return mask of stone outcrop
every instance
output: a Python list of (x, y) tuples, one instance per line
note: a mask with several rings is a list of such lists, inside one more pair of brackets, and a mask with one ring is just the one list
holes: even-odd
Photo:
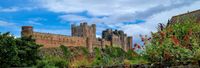
[(24, 37), (32, 36), (32, 38), (34, 38), (36, 43), (44, 45), (43, 48), (59, 47), (61, 45), (73, 47), (81, 46), (83, 47), (87, 47), (91, 53), (94, 50), (91, 50), (95, 47), (101, 48), (105, 48), (105, 46), (116, 46), (122, 48), (126, 51), (132, 47), (132, 37), (127, 37), (127, 35), (122, 31), (116, 31), (118, 30), (113, 31), (109, 29), (106, 30), (102, 32), (102, 38), (96, 38), (96, 26), (97, 25), (93, 24), (91, 26), (86, 23), (80, 23), (80, 26), (79, 26), (72, 24), (71, 29), (72, 36), (69, 36), (57, 34), (43, 33), (39, 32), (35, 32), (32, 26), (22, 26), (21, 36)]

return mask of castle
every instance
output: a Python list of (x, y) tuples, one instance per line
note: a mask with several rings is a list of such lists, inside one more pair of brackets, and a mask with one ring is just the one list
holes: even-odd
[(123, 31), (119, 30), (119, 31), (117, 30), (113, 31), (112, 29), (108, 29), (102, 32), (102, 38), (96, 38), (96, 26), (97, 25), (93, 24), (91, 26), (84, 22), (85, 23), (80, 23), (80, 25), (78, 26), (74, 24), (71, 25), (71, 34), (72, 36), (61, 35), (57, 34), (44, 33), (38, 32), (34, 32), (34, 30), (32, 26), (22, 26), (21, 36), (23, 37), (27, 37), (32, 36), (32, 38), (34, 38), (36, 43), (39, 44), (44, 45), (43, 48), (59, 47), (61, 45), (68, 46), (66, 47), (71, 47), (82, 46), (88, 48), (90, 52), (94, 51), (92, 49), (96, 47), (101, 48), (105, 48), (107, 46), (119, 47), (126, 51), (132, 48), (132, 38), (131, 36), (127, 36)]

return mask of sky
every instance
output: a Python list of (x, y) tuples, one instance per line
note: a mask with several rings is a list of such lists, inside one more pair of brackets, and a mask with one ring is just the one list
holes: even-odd
[(34, 31), (39, 32), (51, 33), (67, 35), (71, 35), (70, 25), (73, 24), (77, 24), (77, 25), (82, 22), (88, 22), (88, 24), (96, 24), (97, 28), (96, 27), (97, 31), (96, 35), (97, 37), (101, 37), (101, 31), (107, 29), (111, 29), (116, 30), (114, 29), (123, 30), (129, 36), (133, 36), (134, 43), (136, 43), (140, 41), (139, 36), (141, 34), (150, 36), (150, 32), (156, 32), (158, 23), (162, 23), (166, 24), (169, 19), (173, 16), (192, 11), (200, 9), (200, 0), (0, 0), (0, 32), (10, 32), (17, 37), (20, 37), (21, 26), (32, 26), (34, 27)]

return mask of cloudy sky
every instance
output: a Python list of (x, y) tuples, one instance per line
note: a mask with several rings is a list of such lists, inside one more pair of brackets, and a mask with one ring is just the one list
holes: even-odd
[(71, 35), (70, 25), (73, 24), (78, 24), (81, 22), (87, 22), (90, 24), (96, 24), (97, 26), (97, 36), (101, 36), (101, 31), (107, 29), (107, 28), (116, 29), (122, 30), (130, 36), (133, 36), (135, 42), (139, 41), (137, 40), (139, 34), (145, 34), (150, 35), (151, 31), (155, 32), (158, 23), (162, 23), (166, 24), (168, 19), (170, 19), (172, 16), (200, 9), (200, 0), (0, 0), (0, 32), (10, 32), (14, 35), (19, 37), (20, 35), (21, 26), (28, 25), (34, 26), (34, 30), (40, 32), (56, 33), (57, 34)]

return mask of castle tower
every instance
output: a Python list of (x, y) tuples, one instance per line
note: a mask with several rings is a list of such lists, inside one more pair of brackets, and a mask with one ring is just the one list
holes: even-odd
[(22, 26), (21, 37), (28, 37), (32, 35), (33, 33), (33, 27), (31, 26)]
[(123, 36), (122, 42), (122, 46), (123, 46), (125, 51), (129, 50), (128, 49), (127, 46), (128, 48), (127, 42), (128, 44), (127, 40), (127, 36), (125, 36), (127, 35)]
[(105, 40), (103, 39), (101, 39), (101, 48), (105, 48)]
[(77, 35), (75, 33), (76, 28), (75, 30), (76, 27), (75, 24), (72, 24), (71, 27), (71, 33), (72, 37), (73, 35)]
[(80, 23), (80, 26), (76, 26), (73, 24), (72, 23), (71, 30), (72, 36), (82, 37), (87, 38), (88, 37), (92, 38), (96, 38), (96, 25), (94, 24), (93, 23), (90, 27), (85, 21), (84, 23)]
[(96, 25), (94, 24), (92, 24), (91, 27), (92, 28), (91, 33), (93, 34), (91, 34), (93, 38), (96, 38)]
[(93, 48), (93, 46), (91, 46), (95, 43), (93, 42), (96, 42), (96, 25), (94, 24), (93, 23), (90, 27), (85, 21), (84, 23), (80, 23), (80, 26), (75, 26), (77, 25), (72, 24), (71, 28), (71, 32), (72, 36), (82, 37), (86, 39), (86, 45), (89, 50), (89, 52), (92, 52)]
[(102, 33), (102, 39), (106, 39), (104, 40), (109, 41), (111, 42), (111, 46), (123, 48), (123, 50), (127, 51), (128, 49), (132, 48), (132, 37), (127, 37), (127, 33), (126, 35), (122, 30), (116, 30), (112, 31), (112, 29), (106, 29), (108, 30), (104, 30)]
[(93, 42), (92, 44), (92, 39), (88, 37), (86, 39), (86, 45), (90, 53), (94, 52), (93, 51), (93, 47), (92, 46)]
[(112, 29), (107, 29), (103, 31), (102, 34), (102, 38), (108, 41), (111, 41), (112, 40), (112, 36), (113, 32)]
[(127, 39), (127, 43), (128, 47), (126, 48), (131, 49), (132, 49), (133, 44), (133, 40), (131, 39), (133, 39), (130, 35)]

